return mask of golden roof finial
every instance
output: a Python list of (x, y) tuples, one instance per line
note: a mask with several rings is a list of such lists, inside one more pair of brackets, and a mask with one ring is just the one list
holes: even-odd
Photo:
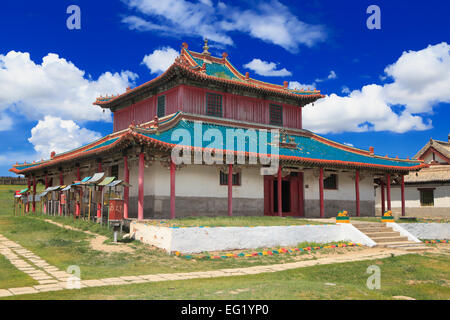
[(204, 42), (203, 50), (202, 54), (210, 56), (208, 55), (212, 55), (211, 54), (208, 50), (209, 48), (208, 43), (208, 39), (206, 38), (205, 37)]

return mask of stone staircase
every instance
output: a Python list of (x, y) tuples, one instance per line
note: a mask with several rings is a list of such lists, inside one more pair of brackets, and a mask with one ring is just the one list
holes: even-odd
[(401, 236), (399, 232), (395, 231), (384, 223), (354, 223), (353, 226), (366, 235), (376, 243), (378, 247), (385, 247), (399, 249), (414, 252), (420, 252), (430, 250), (433, 248), (428, 247), (422, 243), (418, 242), (411, 241), (405, 236)]

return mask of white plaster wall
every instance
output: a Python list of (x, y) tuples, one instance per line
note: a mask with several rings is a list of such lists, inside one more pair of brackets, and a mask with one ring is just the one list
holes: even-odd
[[(352, 172), (338, 172), (338, 182), (337, 180), (338, 189), (334, 190), (324, 189), (324, 196), (325, 200), (356, 200), (355, 181), (353, 177), (354, 173)], [(304, 172), (305, 199), (318, 200), (319, 198), (319, 181), (318, 173), (314, 174), (312, 169)], [(362, 173), (359, 184), (360, 201), (373, 201), (374, 197), (373, 176), (367, 173)], [(327, 178), (327, 172), (325, 172), (323, 177)], [(305, 188), (307, 184), (309, 188)]]
[[(425, 163), (431, 163), (433, 160), (433, 154), (432, 152), (428, 154), (423, 159)], [(447, 163), (447, 161), (445, 160), (437, 154), (435, 154), (435, 161), (442, 163)]]
[[(405, 204), (406, 208), (420, 208), (420, 193), (418, 188), (431, 187), (435, 187), (434, 194), (434, 207), (450, 208), (450, 185), (433, 185), (421, 186), (415, 185), (417, 186), (405, 186)], [(401, 208), (401, 191), (400, 187), (391, 187), (391, 204), (392, 208)], [(378, 187), (376, 190), (376, 207), (379, 208), (381, 207), (381, 188)]]
[(172, 229), (165, 227), (160, 227), (144, 224), (146, 223), (138, 223), (135, 221), (130, 222), (130, 234), (134, 235), (135, 239), (147, 244), (160, 248), (170, 252), (171, 248), (172, 240)]
[[(196, 253), (206, 251), (216, 251), (270, 247), (281, 246), (293, 246), (303, 242), (311, 242), (324, 243), (336, 241), (350, 241), (370, 246), (376, 245), (373, 241), (350, 224), (326, 225), (286, 226), (264, 226), (251, 228), (247, 227), (187, 228), (164, 228), (147, 225), (140, 223), (132, 222), (130, 229), (137, 240), (157, 246), (171, 252), (178, 251), (182, 253)], [(166, 230), (170, 230), (171, 235), (169, 236)]]
[(416, 237), (420, 239), (435, 239), (446, 240), (450, 239), (450, 223), (403, 223), (399, 225), (403, 228)]
[[(219, 167), (214, 166), (188, 165), (176, 171), (175, 178), (175, 190), (177, 196), (220, 197), (226, 198), (228, 194), (227, 187), (220, 185)], [(144, 170), (144, 195), (170, 196), (170, 171), (158, 163), (155, 163)], [(263, 175), (260, 175), (259, 168), (241, 168), (241, 186), (233, 186), (233, 198), (247, 198), (262, 199), (264, 195)], [(133, 186), (130, 190), (130, 196), (138, 196), (138, 169), (136, 165), (130, 167), (130, 182)]]

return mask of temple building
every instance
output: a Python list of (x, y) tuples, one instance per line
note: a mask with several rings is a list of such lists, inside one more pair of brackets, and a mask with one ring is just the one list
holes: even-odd
[[(266, 83), (249, 77), (249, 73), (241, 74), (229, 61), (226, 52), (220, 57), (211, 56), (206, 40), (202, 53), (190, 51), (184, 42), (180, 54), (173, 64), (158, 77), (116, 96), (99, 97), (93, 104), (112, 111), (114, 121), (112, 133), (87, 145), (59, 154), (53, 153), (49, 159), (38, 162), (15, 164), (11, 171), (26, 176), (32, 191), (38, 182), (46, 186), (69, 185), (97, 172), (106, 172), (108, 176), (115, 176), (131, 184), (124, 191), (124, 217), (131, 219), (171, 218), (189, 216), (245, 215), (252, 216), (272, 215), (306, 217), (333, 217), (341, 210), (347, 210), (351, 216), (375, 216), (375, 184), (385, 187), (387, 192), (387, 208), (390, 208), (390, 181), (403, 181), (404, 176), (428, 166), (421, 161), (376, 156), (373, 149), (363, 150), (331, 141), (303, 128), (302, 119), (302, 108), (325, 96), (317, 90), (291, 90), (286, 81), (281, 85)], [(75, 198), (71, 213), (77, 215), (85, 205), (85, 196)], [(400, 183), (402, 194), (404, 184)]]
[[(404, 177), (405, 187), (405, 198), (408, 215), (412, 216), (441, 217), (450, 217), (450, 135), (449, 133), (447, 141), (443, 141), (432, 139), (423, 147), (417, 153), (413, 158), (420, 160), (430, 166), (417, 172), (411, 172)], [(401, 215), (401, 189), (399, 183), (394, 182), (392, 190), (392, 210), (394, 214)], [(382, 200), (386, 198), (381, 188), (377, 188), (376, 201), (376, 205), (379, 209), (385, 206)]]

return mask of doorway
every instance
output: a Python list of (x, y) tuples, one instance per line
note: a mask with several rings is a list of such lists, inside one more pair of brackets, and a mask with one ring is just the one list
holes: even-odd
[[(303, 172), (294, 172), (289, 175), (282, 178), (281, 189), (282, 212), (282, 216), (304, 216), (304, 200), (303, 177)], [(278, 181), (276, 177), (272, 176), (264, 176), (264, 215), (278, 215)]]

